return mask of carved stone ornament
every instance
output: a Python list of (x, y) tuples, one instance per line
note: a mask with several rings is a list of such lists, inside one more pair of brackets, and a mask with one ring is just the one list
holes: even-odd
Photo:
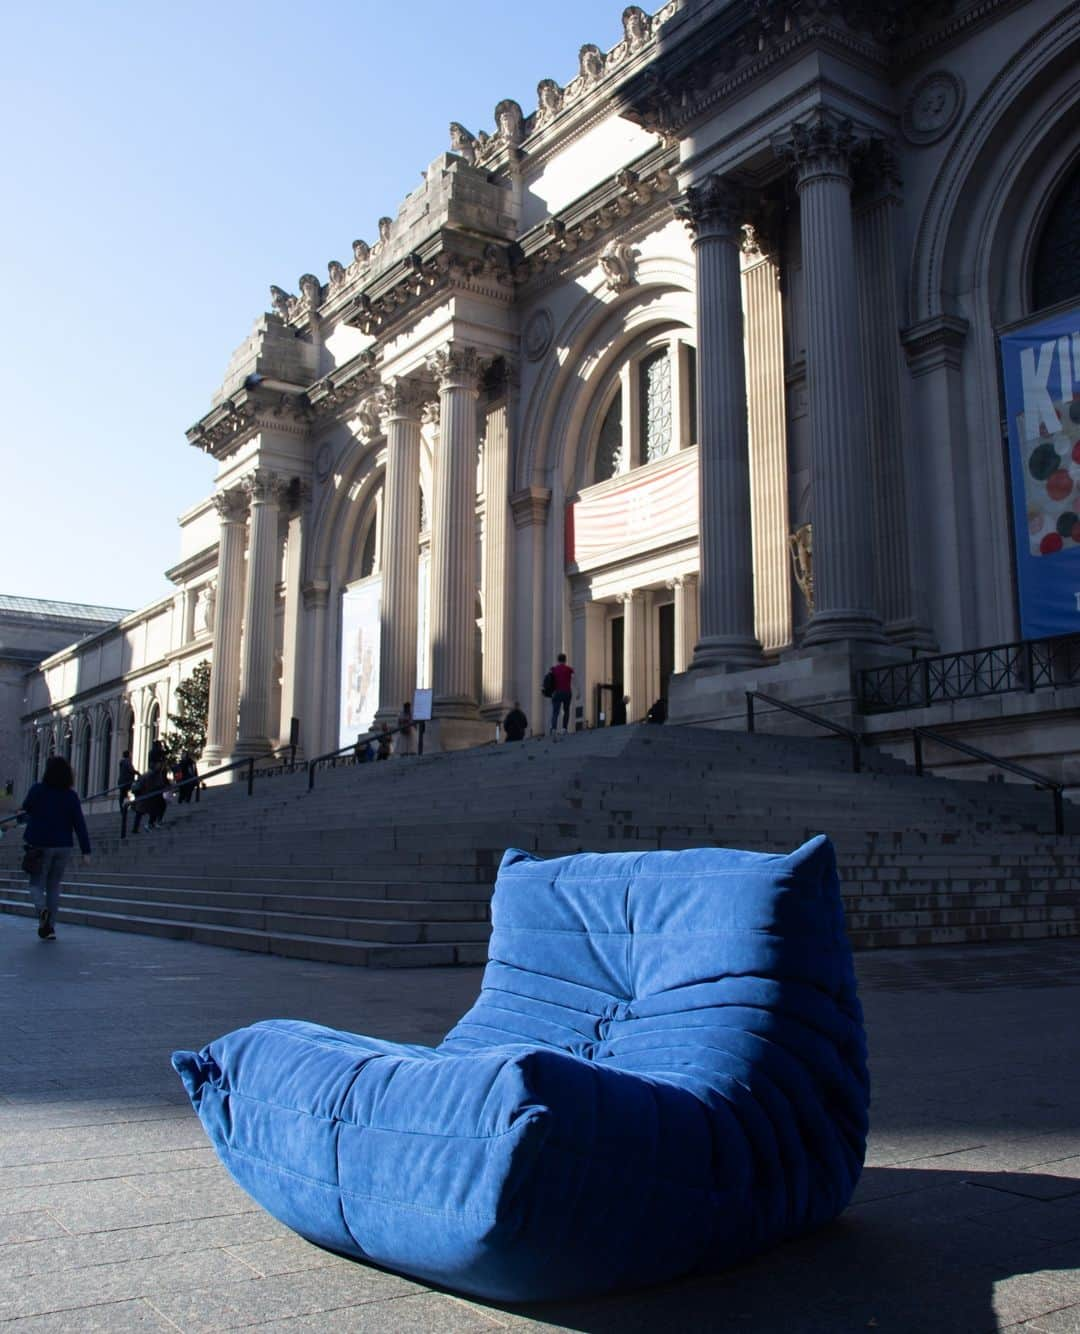
[(370, 256), (370, 247), (363, 239), (355, 239), (352, 243), (352, 248), (354, 257), (350, 267), (350, 271), (357, 270), (367, 267)]
[(202, 586), (198, 592), (195, 603), (193, 621), (193, 633), (197, 636), (208, 632), (213, 629), (214, 612), (216, 600), (216, 581), (212, 581)]
[(332, 288), (340, 287), (345, 281), (346, 275), (346, 271), (343, 265), (339, 262), (335, 260), (331, 260), (328, 264), (329, 283)]
[(562, 109), (564, 98), (564, 90), (553, 80), (545, 77), (537, 86), (537, 95), (538, 107), (533, 128), (539, 128), (550, 123)]
[(213, 498), (213, 504), (222, 522), (244, 522), (248, 506), (247, 494), (239, 487), (235, 487), (224, 491), (217, 492)]
[(279, 504), (287, 497), (288, 481), (271, 470), (263, 468), (257, 468), (242, 479), (241, 485), (253, 504)]
[(382, 387), (378, 395), (378, 411), (383, 418), (405, 417), (415, 420), (420, 417), (426, 395), (425, 387), (417, 382), (404, 377), (395, 377)]
[(325, 482), (329, 476), (333, 467), (334, 455), (333, 447), (329, 441), (324, 441), (319, 447), (315, 455), (314, 468), (316, 476), (320, 482)]
[(384, 246), (390, 241), (393, 224), (393, 220), (387, 216), (383, 216), (378, 221), (379, 243)]
[(814, 177), (825, 175), (849, 177), (851, 160), (858, 143), (851, 121), (826, 108), (817, 108), (809, 117), (793, 123), (788, 129), (773, 137), (773, 146), (775, 151), (795, 166), (799, 185)]
[(963, 109), (965, 94), (963, 82), (950, 71), (942, 69), (929, 73), (917, 84), (904, 107), (902, 118), (902, 131), (909, 142), (918, 145), (931, 144), (943, 138), (955, 125)]
[(808, 612), (812, 615), (814, 610), (813, 554), (812, 533), (812, 524), (808, 522), (801, 525), (790, 534), (788, 540), (789, 550), (791, 555), (795, 580), (805, 600)]
[(553, 318), (550, 311), (545, 307), (541, 307), (530, 316), (523, 331), (523, 346), (526, 357), (531, 361), (538, 361), (546, 354), (552, 343), (554, 328)]
[(458, 387), (477, 389), (482, 368), (481, 360), (475, 348), (451, 344), (430, 355), (427, 364), (440, 389)]
[(624, 33), (624, 39), (628, 52), (634, 53), (646, 44), (651, 34), (652, 19), (640, 7), (633, 5), (623, 10), (622, 17), (622, 22)]
[(605, 276), (605, 283), (611, 291), (618, 293), (633, 285), (635, 278), (635, 268), (638, 251), (629, 243), (619, 240), (613, 240), (604, 248), (599, 257), (599, 261)]
[(475, 165), (479, 152), (479, 145), (476, 137), (459, 122), (451, 122), (449, 128), (450, 145), (451, 151), (461, 156), (469, 166)]
[(284, 320), (288, 320), (296, 303), (297, 298), (275, 285), (271, 285), (270, 290), (272, 309)]
[(582, 46), (579, 51), (579, 77), (586, 87), (591, 86), (601, 80), (604, 76), (606, 65), (604, 53), (594, 44), (589, 43)]
[(672, 202), (675, 217), (684, 222), (695, 237), (720, 236), (741, 244), (743, 226), (750, 212), (750, 204), (745, 191), (723, 176), (713, 175), (700, 185), (690, 187)]
[(315, 275), (308, 273), (301, 276), (298, 283), (302, 296), (303, 307), (307, 311), (315, 311), (321, 303), (322, 295), (322, 285)]
[(421, 421), (423, 425), (433, 427), (437, 431), (440, 425), (440, 404), (438, 399), (429, 399), (424, 404), (421, 413)]
[(508, 146), (517, 147), (524, 137), (524, 118), (521, 106), (513, 99), (504, 99), (495, 107), (495, 120), (500, 140)]

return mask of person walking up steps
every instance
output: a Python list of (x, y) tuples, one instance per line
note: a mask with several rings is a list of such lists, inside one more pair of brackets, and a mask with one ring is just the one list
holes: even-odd
[(73, 848), (73, 834), (77, 836), (85, 863), (89, 860), (91, 845), (79, 798), (74, 789), (74, 777), (70, 764), (62, 757), (53, 755), (48, 759), (42, 780), (31, 786), (17, 815), (25, 817), (24, 841), (26, 846), (24, 865), (29, 875), (29, 889), (38, 917), (38, 936), (44, 940), (56, 940), (55, 925), (62, 881)]
[(555, 664), (550, 669), (550, 674), (553, 680), (554, 689), (551, 696), (552, 707), (550, 727), (551, 734), (555, 735), (558, 729), (559, 710), (562, 709), (563, 731), (568, 730), (574, 670), (567, 662), (566, 653), (559, 653)]

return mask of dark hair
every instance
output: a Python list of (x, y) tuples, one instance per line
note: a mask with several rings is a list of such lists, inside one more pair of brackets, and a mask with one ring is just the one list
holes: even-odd
[(74, 787), (74, 776), (71, 766), (67, 760), (61, 756), (53, 755), (47, 760), (42, 781), (50, 787), (68, 789)]
[(558, 663), (565, 663), (567, 660), (567, 655), (564, 653), (560, 653), (557, 658)]

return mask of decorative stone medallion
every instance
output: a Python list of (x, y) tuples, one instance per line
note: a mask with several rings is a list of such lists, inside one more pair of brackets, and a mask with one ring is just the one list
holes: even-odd
[(543, 357), (551, 345), (554, 330), (553, 319), (549, 310), (543, 307), (534, 312), (525, 325), (523, 336), (524, 353), (530, 361), (537, 361)]
[(914, 88), (903, 110), (902, 126), (905, 137), (913, 144), (924, 145), (936, 142), (945, 136), (956, 123), (964, 104), (964, 86), (960, 79), (948, 70), (941, 69), (929, 73)]
[(320, 446), (316, 454), (314, 463), (316, 475), (320, 481), (325, 481), (329, 475), (333, 464), (333, 449), (329, 441), (324, 441)]

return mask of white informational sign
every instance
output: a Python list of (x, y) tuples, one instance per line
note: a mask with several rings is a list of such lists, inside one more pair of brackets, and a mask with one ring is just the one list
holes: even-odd
[(428, 688), (416, 689), (414, 695), (412, 713), (415, 721), (429, 721), (432, 717), (432, 689)]
[(358, 735), (371, 730), (379, 699), (380, 617), (381, 577), (374, 577), (345, 591), (342, 596), (341, 641), (341, 683), (339, 745), (343, 747), (354, 743)]

